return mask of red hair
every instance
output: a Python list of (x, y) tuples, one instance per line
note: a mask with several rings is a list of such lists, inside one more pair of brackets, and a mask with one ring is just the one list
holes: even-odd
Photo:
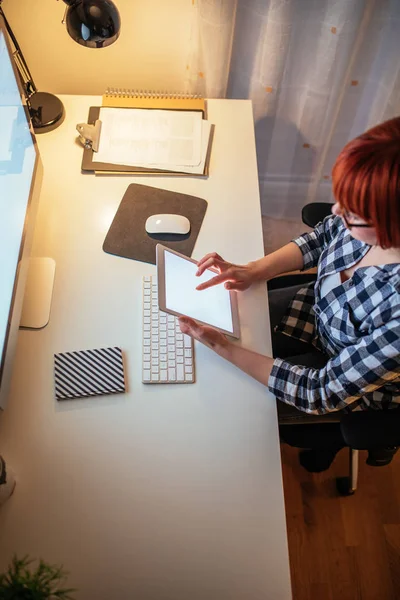
[(348, 143), (339, 154), (333, 167), (332, 174), (334, 196), (342, 209), (353, 213), (373, 225), (376, 231), (378, 244), (383, 248), (400, 247), (400, 117), (396, 117), (372, 128)]

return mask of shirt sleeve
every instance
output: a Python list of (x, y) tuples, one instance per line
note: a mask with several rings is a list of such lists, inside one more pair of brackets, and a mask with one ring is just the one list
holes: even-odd
[(315, 227), (313, 231), (302, 235), (292, 240), (299, 248), (301, 250), (303, 257), (304, 265), (302, 270), (306, 270), (317, 266), (321, 253), (334, 238), (343, 226), (342, 220), (339, 216), (329, 215)]
[(400, 319), (394, 319), (360, 340), (358, 344), (345, 348), (335, 357), (329, 360), (324, 368), (316, 369), (294, 365), (279, 358), (275, 359), (268, 383), (269, 390), (280, 400), (304, 412), (311, 414), (322, 414), (340, 410), (366, 396), (372, 395), (374, 391), (400, 377)]

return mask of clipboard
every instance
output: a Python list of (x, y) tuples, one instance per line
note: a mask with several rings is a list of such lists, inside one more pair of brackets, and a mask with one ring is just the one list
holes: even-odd
[[(213, 139), (215, 126), (212, 124), (204, 170), (202, 174), (195, 174), (166, 170), (154, 169), (150, 169), (146, 167), (120, 165), (109, 163), (93, 162), (96, 154), (91, 147), (84, 147), (81, 168), (82, 172), (93, 172), (97, 175), (119, 175), (123, 174), (130, 175), (161, 175), (195, 177), (208, 177), (209, 173), (209, 167), (212, 143)], [(100, 107), (90, 107), (87, 123), (93, 126), (99, 118), (100, 114)]]

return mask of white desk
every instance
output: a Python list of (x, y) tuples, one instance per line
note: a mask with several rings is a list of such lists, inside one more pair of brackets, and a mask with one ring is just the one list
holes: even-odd
[[(69, 584), (79, 589), (78, 600), (286, 600), (291, 598), (281, 471), (275, 403), (265, 388), (201, 345), (196, 345), (197, 383), (193, 385), (144, 386), (141, 382), (141, 276), (155, 272), (154, 266), (105, 254), (101, 245), (126, 188), (133, 181), (202, 196), (210, 203), (193, 255), (196, 259), (214, 249), (233, 262), (247, 262), (263, 255), (263, 247), (251, 101), (208, 101), (209, 119), (216, 124), (210, 178), (106, 176), (80, 175), (82, 148), (76, 142), (75, 125), (87, 119), (88, 107), (101, 103), (98, 97), (63, 96), (67, 117), (61, 128), (38, 138), (45, 172), (35, 236), (34, 254), (52, 256), (57, 266), (50, 324), (42, 331), (20, 331), (9, 405), (0, 418), (0, 451), (19, 476), (15, 494), (0, 512), (0, 570), (5, 566), (14, 551), (62, 564), (70, 573)], [(53, 353), (115, 345), (123, 347), (129, 388), (126, 394), (56, 403), (53, 388)], [(240, 295), (240, 313), (243, 344), (265, 354), (271, 349), (265, 284)]]

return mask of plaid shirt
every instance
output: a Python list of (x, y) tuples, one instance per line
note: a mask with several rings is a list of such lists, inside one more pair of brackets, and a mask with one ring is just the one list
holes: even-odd
[(353, 238), (343, 224), (340, 217), (329, 216), (310, 233), (305, 234), (294, 240), (303, 254), (304, 269), (319, 266), (316, 283), (300, 290), (293, 299), (286, 315), (278, 329), (288, 335), (312, 344), (327, 354), (329, 358), (325, 368), (317, 369), (294, 365), (276, 357), (268, 383), (269, 390), (279, 399), (307, 413), (318, 414), (341, 410), (351, 405), (351, 409), (381, 409), (389, 406), (396, 407), (400, 404), (400, 263), (357, 268), (351, 278), (329, 291), (326, 297), (321, 297), (321, 283), (326, 276), (349, 268), (359, 262), (369, 249), (369, 245)]

